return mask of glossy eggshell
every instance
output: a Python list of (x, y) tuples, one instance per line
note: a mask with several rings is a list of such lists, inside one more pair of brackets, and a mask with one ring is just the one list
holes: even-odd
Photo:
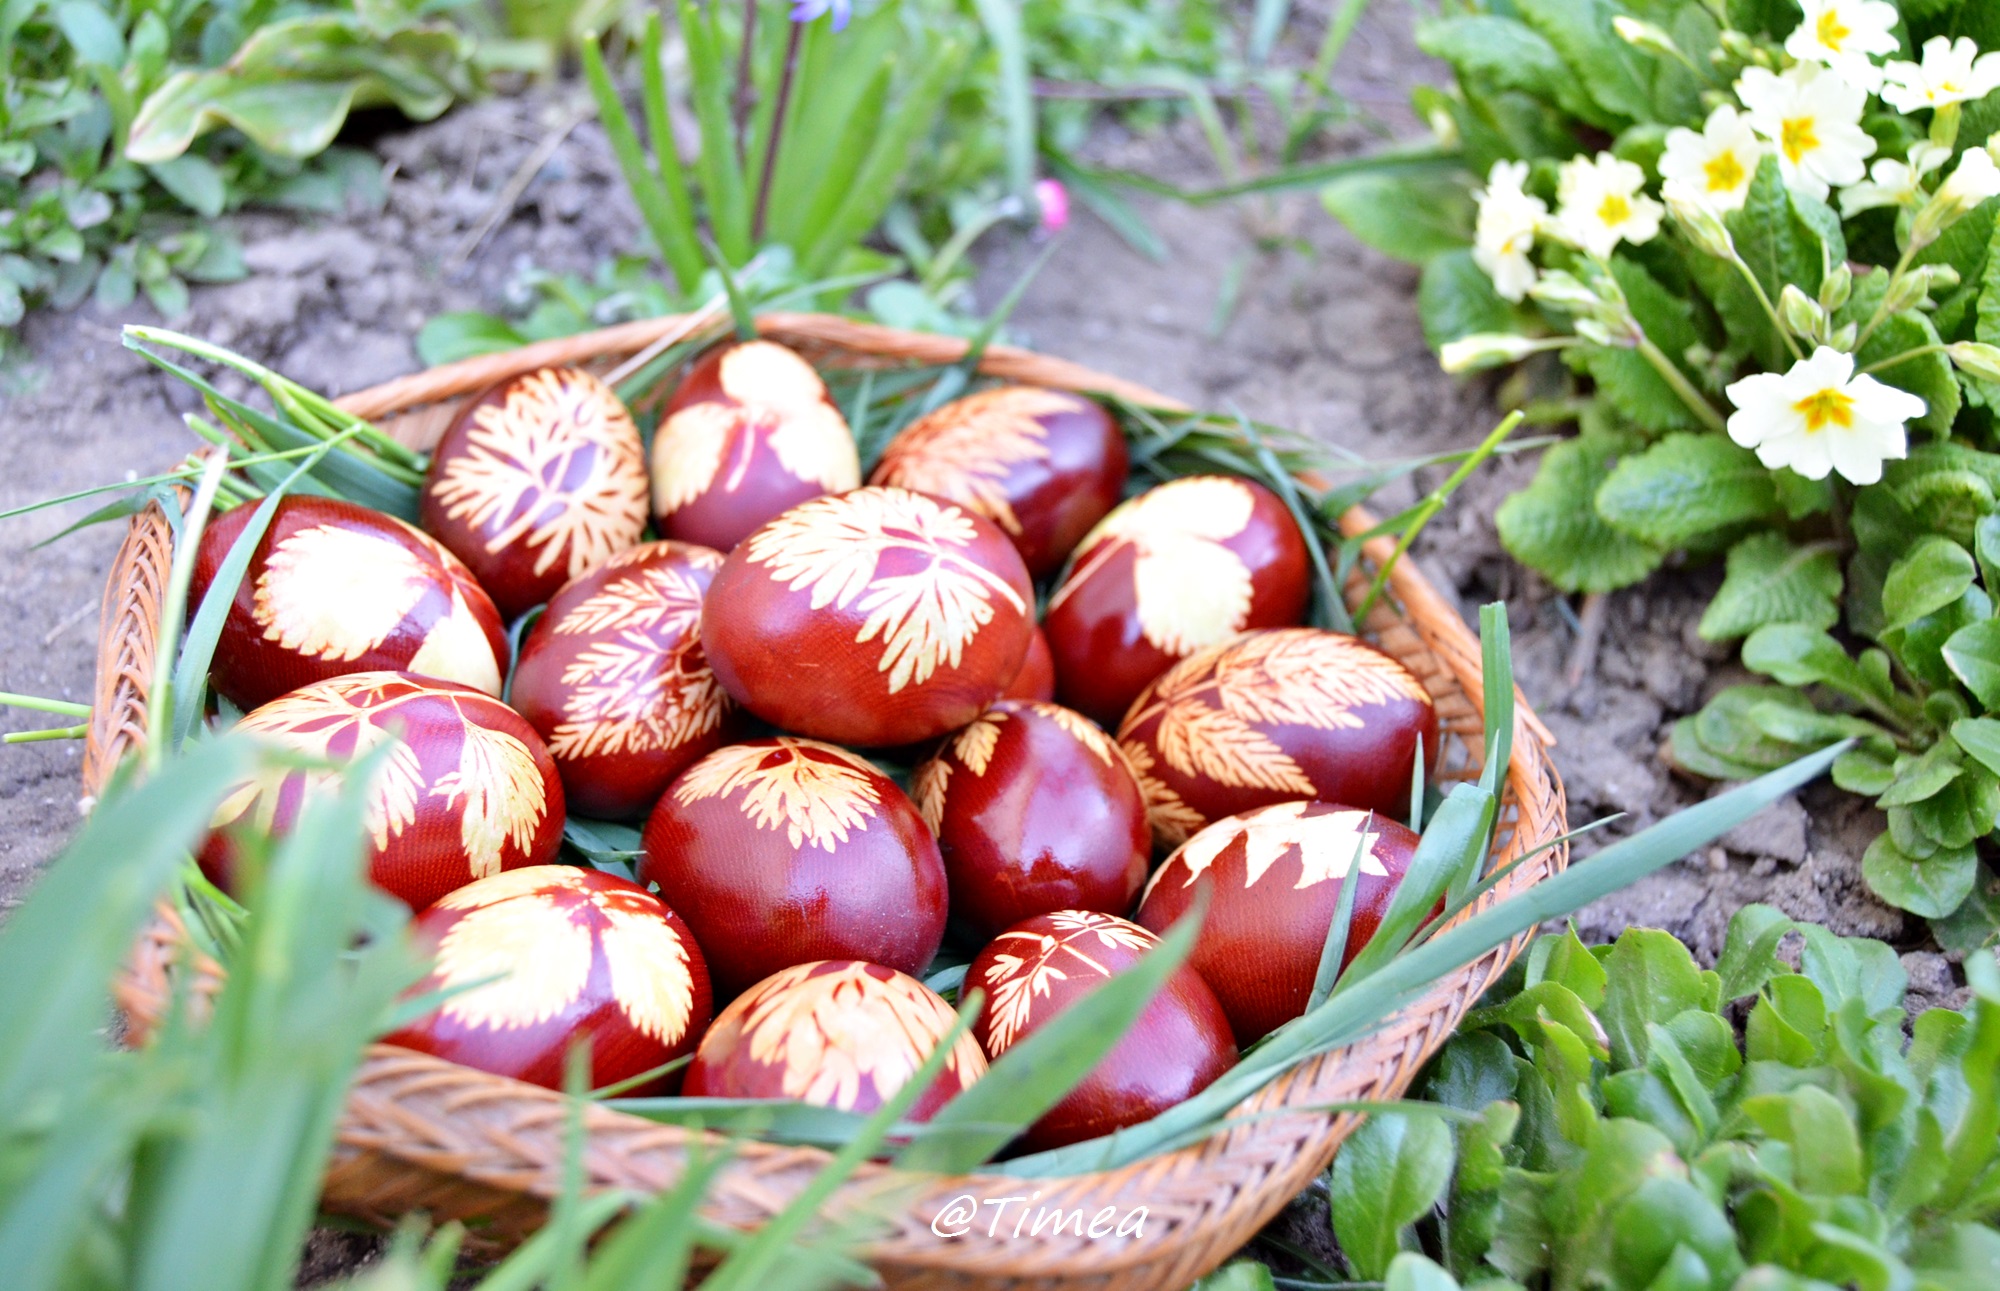
[(1029, 386), (1001, 386), (955, 400), (912, 423), (889, 443), (869, 483), (903, 487), (959, 502), (992, 520), (1011, 538), (1033, 578), (1055, 574), (1076, 544), (1120, 501), (1128, 470), (1128, 449), (1123, 435), (1105, 408), (1081, 395)]
[[(1305, 1011), (1348, 868), (1361, 855), (1360, 874), (1342, 965), (1352, 961), (1376, 930), (1414, 853), (1418, 836), (1395, 820), (1340, 805), (1291, 801), (1212, 823), (1176, 850), (1155, 873), (1142, 898), (1135, 921), (1159, 934), (1187, 912), (1201, 888), (1211, 891), (1210, 905), (1189, 962), (1214, 991), (1229, 1017), (1239, 1045), (1246, 1045)], [(1360, 852), (1364, 834), (1373, 836), (1365, 853)]]
[(795, 505), (823, 494), (849, 491), (860, 484), (859, 460), (852, 435), (819, 376), (795, 352), (767, 340), (728, 344), (710, 352), (688, 372), (665, 407), (651, 449), (654, 515), (661, 535), (726, 552), (761, 525)]
[(901, 489), (870, 487), (801, 504), (763, 527), (728, 554), (705, 602), (700, 636), (711, 665), (729, 693), (752, 712), (782, 729), (843, 744), (877, 747), (915, 743), (963, 726), (997, 698), (1018, 673), (1028, 649), (1035, 595), (1014, 547), (992, 523), (960, 506)]
[(1309, 600), (1309, 555), (1297, 526), (1283, 502), (1264, 486), (1234, 476), (1193, 476), (1170, 481), (1120, 505), (1079, 545), (1042, 621), (1054, 659), (1060, 701), (1114, 728), (1142, 689), (1177, 660), (1252, 628), (1294, 625), (1302, 619)]
[(951, 739), (913, 774), (913, 799), (938, 839), (949, 883), (952, 916), (982, 939), (1029, 917), (1058, 909), (1127, 913), (1145, 878), (1152, 849), (1144, 801), (1132, 772), (1108, 735), (1079, 714), (1047, 702), (1000, 700)]
[[(214, 652), (210, 677), (216, 691), (246, 711), (306, 684), (351, 673), (393, 669), (460, 683), (498, 696), (511, 654), (500, 615), (465, 565), (432, 538), (400, 520), (343, 500), (290, 495), (279, 502), (239, 584)], [(189, 602), (190, 614), (196, 613), (225, 558), (257, 508), (243, 504), (213, 519), (198, 546)]]
[[(864, 1114), (873, 1111), (902, 1088), (957, 1022), (951, 1006), (915, 978), (881, 965), (852, 960), (798, 963), (756, 983), (721, 1011), (688, 1068), (683, 1092), (690, 1097), (788, 1099)], [(957, 1040), (936, 1080), (905, 1114), (904, 1120), (923, 1121), (987, 1072), (986, 1058), (968, 1033)]]
[(1212, 821), (1272, 803), (1301, 799), (1338, 802), (1396, 817), (1407, 815), (1418, 749), (1434, 764), (1439, 746), (1439, 727), (1433, 701), (1413, 673), (1389, 655), (1349, 635), (1312, 627), (1253, 632), (1223, 646), (1211, 647), (1175, 665), (1140, 693), (1119, 731), (1120, 742), (1146, 790), (1156, 840), (1164, 847), (1175, 846)]
[[(1238, 1054), (1227, 1017), (1213, 992), (1194, 970), (1184, 965), (1171, 976), (1131, 1028), (1081, 1081), (1023, 1135), (1023, 1146), (1034, 1152), (1064, 1146), (1147, 1121), (1204, 1089), (1237, 1062)], [(1119, 917), (1075, 910), (1042, 914), (1014, 925), (988, 944), (971, 963), (964, 984), (985, 991), (986, 1002), (972, 1032), (992, 1061), (1109, 979), (1135, 965), (1159, 940), (1153, 933)]]
[(1046, 636), (1038, 624), (1032, 628), (1028, 650), (1022, 665), (1003, 693), (1004, 698), (1050, 701), (1054, 699), (1056, 687), (1054, 667)]
[(629, 549), (558, 590), (524, 642), (508, 695), (513, 705), (546, 740), (562, 776), (571, 811), (590, 818), (624, 819), (646, 814), (675, 775), (726, 740), (734, 707), (709, 668), (699, 640), (700, 605), (722, 557), (710, 549), (664, 540)]
[(865, 760), (828, 744), (777, 736), (724, 747), (693, 764), (667, 791), (645, 825), (639, 877), (658, 886), (662, 896), (693, 928), (723, 998), (785, 967), (822, 958), (860, 959), (914, 974), (931, 962), (941, 941), (947, 913), (946, 881), (936, 842), (904, 792)]
[(422, 525), (469, 566), (509, 620), (545, 600), (565, 583), (640, 541), (648, 518), (648, 485), (641, 436), (624, 406), (606, 384), (577, 368), (543, 368), (506, 379), (474, 398), (458, 412), (434, 451), (421, 499)]
[[(248, 712), (234, 729), (337, 764), (399, 739), (372, 786), (368, 811), (370, 876), (376, 885), (418, 910), (476, 879), (553, 860), (560, 845), (566, 804), (554, 762), (536, 732), (512, 709), (469, 687), (392, 672), (370, 672), (317, 682)], [(204, 873), (225, 889), (232, 888), (238, 855), (233, 826), (260, 824), (281, 835), (294, 826), (308, 797), (333, 791), (335, 777), (327, 773), (300, 769), (241, 786), (223, 801), (200, 857)]]
[[(439, 1009), (387, 1037), (385, 1042), (422, 1051), (472, 1068), (555, 1089), (563, 1088), (567, 1050), (580, 1038), (590, 1041), (590, 1088), (598, 1088), (638, 1076), (692, 1052), (711, 1019), (712, 1003), (706, 965), (688, 929), (671, 909), (636, 884), (603, 872), (553, 864), (511, 871), (461, 887), (418, 915), (416, 937), (435, 957), (432, 969), (409, 993), (413, 996), (450, 992)], [(635, 1094), (664, 1093), (680, 1083), (678, 1071), (630, 1091)]]

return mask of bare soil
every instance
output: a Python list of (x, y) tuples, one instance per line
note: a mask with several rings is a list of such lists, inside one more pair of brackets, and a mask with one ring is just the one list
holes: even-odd
[[(1162, 265), (1136, 254), (1087, 213), (1080, 212), (1013, 318), (1013, 331), (1029, 344), (1136, 380), (1199, 405), (1244, 411), (1369, 458), (1402, 457), (1475, 442), (1496, 417), (1487, 389), (1444, 377), (1424, 343), (1414, 311), (1415, 272), (1358, 244), (1305, 194), (1199, 208), (1139, 199), (1171, 253)], [(580, 271), (635, 242), (638, 224), (596, 126), (573, 129), (509, 210), (495, 202), (522, 163), (569, 112), (569, 103), (545, 96), (480, 104), (376, 141), (388, 178), (386, 204), (331, 220), (252, 212), (236, 218), (254, 275), (244, 283), (197, 290), (181, 329), (225, 343), (333, 395), (365, 387), (419, 366), (409, 340), (426, 318), (444, 309), (500, 307), (521, 270)], [(1715, 571), (1672, 571), (1608, 600), (1602, 643), (1580, 678), (1564, 676), (1576, 643), (1576, 608), (1504, 556), (1490, 518), (1500, 499), (1532, 474), (1532, 455), (1489, 467), (1430, 528), (1414, 557), (1468, 614), (1494, 598), (1509, 602), (1521, 686), (1556, 736), (1574, 824), (1623, 811), (1624, 819), (1579, 846), (1580, 854), (1702, 797), (1710, 788), (1674, 777), (1657, 757), (1667, 726), (1738, 675), (1734, 665), (1691, 632)], [(1951, 966), (1929, 947), (1919, 924), (1871, 900), (1860, 883), (1859, 854), (1880, 823), (1858, 804), (1822, 786), (1578, 918), (1586, 938), (1607, 939), (1632, 922), (1668, 928), (1710, 958), (1734, 909), (1764, 900), (1797, 917), (1897, 942), (1919, 991), (1941, 1003), (1956, 991)], [(143, 304), (113, 316), (90, 310), (32, 317), (0, 403), (0, 509), (172, 465), (194, 442), (178, 422), (193, 400), (119, 344), (121, 323), (157, 320)], [(0, 690), (89, 701), (103, 579), (124, 526), (103, 525), (36, 548), (95, 504), (83, 502), (0, 525)], [(71, 741), (0, 750), (0, 918), (76, 828), (81, 744)], [(1368, 115), (1336, 132), (1330, 150), (1349, 153), (1418, 128), (1404, 107), (1410, 85), (1436, 72), (1411, 44), (1408, 6), (1378, 6), (1366, 15), (1341, 66), (1338, 85)], [(1214, 168), (1197, 132), (1188, 124), (1142, 139), (1106, 126), (1092, 140), (1093, 159), (1187, 183), (1213, 182)], [(1004, 235), (983, 252), (979, 300), (995, 302), (1038, 250), (1024, 235)], [(314, 1267), (327, 1273), (348, 1266), (355, 1244), (322, 1234)], [(1237, 307), (1218, 321), (1222, 284), (1235, 264), (1245, 266)], [(60, 724), (62, 720), (0, 708), (0, 731)], [(1391, 510), (1438, 481), (1422, 474), (1380, 499)], [(475, 247), (469, 235), (496, 220)]]

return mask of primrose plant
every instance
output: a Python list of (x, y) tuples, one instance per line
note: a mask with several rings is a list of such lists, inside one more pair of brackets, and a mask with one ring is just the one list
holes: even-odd
[(1459, 154), (1458, 170), (1339, 181), (1325, 200), (1365, 240), (1424, 263), (1419, 309), (1448, 371), (1515, 365), (1499, 393), (1537, 422), (1577, 421), (1581, 433), (1548, 449), (1536, 480), (1501, 506), (1497, 525), (1508, 548), (1565, 592), (1604, 593), (1636, 582), (1671, 560), (1726, 557), (1726, 577), (1698, 625), (1705, 639), (1743, 643), (1744, 663), (1776, 684), (1732, 687), (1674, 729), (1669, 755), (1685, 772), (1738, 779), (1839, 738), (1856, 737), (1835, 778), (1883, 806), (1888, 827), (1866, 856), (1867, 881), (1884, 901), (1937, 921), (1952, 944), (1984, 942), (2000, 925), (1975, 846), (2000, 816), (2000, 646), (1993, 601), (2000, 548), (2000, 259), (1991, 255), (2000, 200), (2000, 5), (1974, 0), (1461, 0), (1419, 27), (1419, 43), (1454, 67), (1455, 85), (1418, 91), (1418, 107)]

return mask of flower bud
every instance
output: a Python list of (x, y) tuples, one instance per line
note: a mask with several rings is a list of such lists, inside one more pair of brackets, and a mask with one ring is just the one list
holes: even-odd
[(1928, 289), (1934, 292), (1948, 292), (1958, 287), (1963, 280), (1956, 267), (1943, 263), (1936, 263), (1923, 267)]
[(1919, 271), (1903, 273), (1892, 280), (1885, 294), (1883, 309), (1887, 315), (1893, 315), (1915, 307), (1928, 296), (1929, 274)]
[(1846, 263), (1839, 263), (1824, 275), (1818, 297), (1819, 303), (1828, 312), (1838, 311), (1850, 299), (1853, 282), (1853, 273)]
[(1732, 29), (1726, 29), (1719, 33), (1718, 42), (1719, 48), (1729, 57), (1739, 61), (1748, 62), (1754, 61), (1761, 52), (1752, 38), (1740, 31)]
[(1638, 49), (1651, 53), (1670, 57), (1685, 62), (1685, 56), (1666, 30), (1654, 24), (1623, 15), (1613, 18), (1613, 28), (1622, 40)]
[(1696, 247), (1708, 255), (1721, 259), (1733, 259), (1736, 255), (1731, 236), (1719, 215), (1707, 206), (1678, 195), (1668, 197), (1667, 204), (1672, 217)]
[(1779, 315), (1786, 328), (1796, 336), (1812, 338), (1821, 334), (1827, 322), (1826, 311), (1793, 283), (1784, 286), (1777, 303)]
[(1852, 352), (1858, 335), (1858, 324), (1850, 322), (1834, 330), (1825, 342), (1829, 347), (1844, 352)]
[(1991, 382), (2000, 383), (2000, 346), (1968, 341), (1955, 343), (1948, 347), (1947, 353), (1956, 367), (1969, 375)]
[(1441, 365), (1447, 373), (1459, 373), (1516, 362), (1535, 353), (1567, 344), (1568, 338), (1547, 338), (1537, 339), (1506, 333), (1477, 333), (1446, 343), (1439, 351)]
[(1610, 346), (1614, 343), (1611, 331), (1604, 323), (1594, 318), (1577, 319), (1573, 327), (1579, 336), (1598, 345)]
[(1601, 303), (1599, 295), (1567, 271), (1553, 270), (1545, 273), (1528, 293), (1537, 301), (1551, 308), (1574, 314), (1583, 314), (1597, 309)]

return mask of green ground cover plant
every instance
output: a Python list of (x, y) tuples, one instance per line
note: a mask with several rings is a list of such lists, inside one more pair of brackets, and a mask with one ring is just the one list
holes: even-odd
[(1723, 559), (1727, 575), (1698, 627), (1707, 640), (1742, 643), (1743, 662), (1769, 682), (1731, 688), (1673, 730), (1670, 756), (1684, 771), (1737, 779), (1840, 736), (1859, 739), (1835, 779), (1885, 809), (1888, 827), (1867, 853), (1865, 878), (1882, 900), (1934, 921), (1948, 947), (1986, 944), (2000, 927), (1977, 845), (2000, 820), (2000, 677), (1990, 571), (2000, 551), (2000, 259), (1992, 255), (2000, 181), (1992, 150), (2000, 117), (2000, 9), (1953, 0), (1462, 0), (1419, 27), (1418, 43), (1453, 67), (1454, 84), (1419, 91), (1417, 104), (1461, 161), (1456, 173), (1370, 174), (1334, 182), (1326, 205), (1365, 241), (1424, 265), (1419, 302), (1427, 334), (1452, 371), (1515, 363), (1499, 393), (1537, 423), (1576, 422), (1577, 436), (1548, 450), (1535, 481), (1500, 507), (1498, 526), (1507, 548), (1565, 592), (1602, 593), (1634, 583), (1669, 561)]
[[(1971, 1005), (1905, 1017), (1903, 970), (1886, 944), (1841, 937), (1755, 904), (1737, 913), (1716, 968), (1703, 970), (1670, 934), (1631, 928), (1610, 946), (1585, 947), (1572, 932), (1542, 936), (1433, 1062), (1416, 1090), (1431, 1106), (1373, 1115), (1344, 1147), (1329, 1178), (1328, 1204), (1350, 1277), (1406, 1291), (1592, 1287), (1623, 1291), (1814, 1291), (1845, 1287), (1970, 1291), (1989, 1286), (2000, 1263), (2000, 1104), (2000, 974), (1989, 955), (1966, 960)], [(1799, 933), (1796, 970), (1776, 953), (1791, 933)]]

